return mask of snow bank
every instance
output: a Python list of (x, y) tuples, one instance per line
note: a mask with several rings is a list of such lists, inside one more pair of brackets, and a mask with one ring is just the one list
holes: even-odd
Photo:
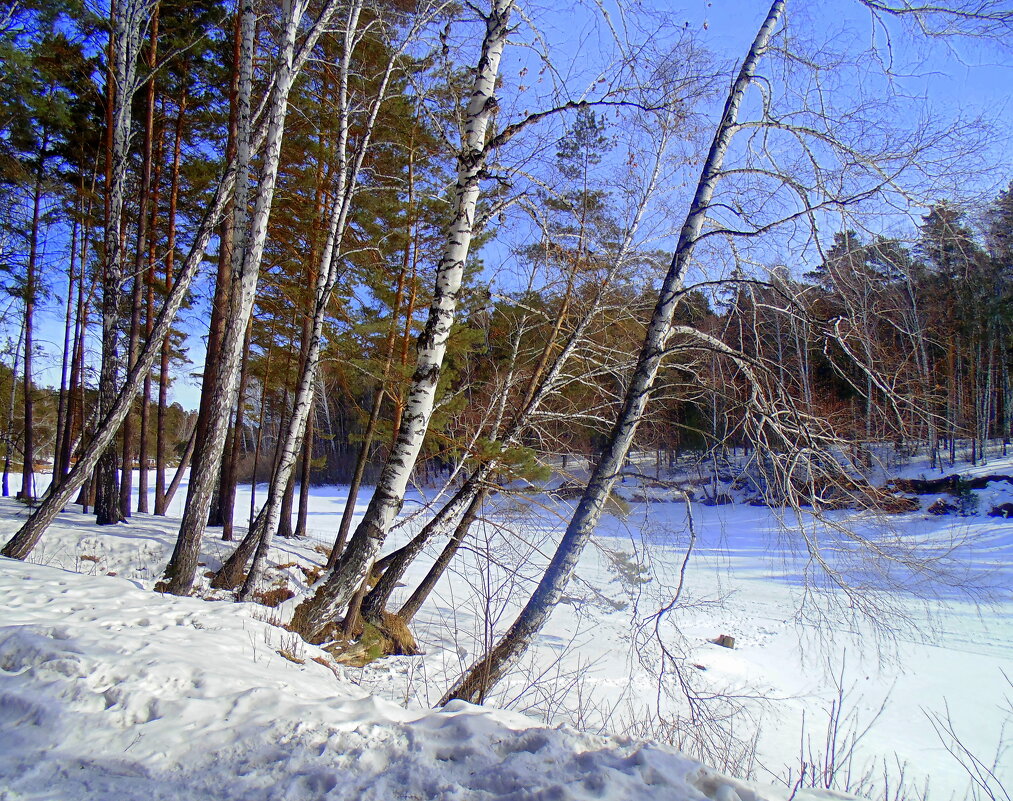
[(520, 715), (457, 703), (439, 711), (409, 711), (363, 692), (338, 671), (311, 660), (324, 654), (256, 616), (254, 607), (189, 598), (162, 597), (120, 577), (92, 576), (0, 559), (0, 607), (5, 610), (0, 636), (0, 799), (119, 799), (223, 799), (299, 801), (305, 799), (699, 799), (755, 801), (783, 798), (788, 794), (731, 780), (664, 747), (630, 740), (587, 736), (566, 728), (542, 728)]

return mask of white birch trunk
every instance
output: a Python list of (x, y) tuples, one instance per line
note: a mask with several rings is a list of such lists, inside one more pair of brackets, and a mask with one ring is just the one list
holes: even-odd
[(501, 56), (509, 33), (508, 22), (514, 0), (492, 0), (466, 115), (458, 164), (452, 219), (437, 272), (435, 288), (426, 326), (419, 340), (417, 360), (400, 433), (389, 455), (368, 508), (338, 564), (328, 575), (314, 596), (298, 606), (292, 624), (305, 637), (312, 638), (339, 615), (361, 584), (402, 507), (407, 484), (422, 446), (433, 411), (437, 386), (455, 313), (466, 260), (469, 252), (480, 189), (480, 176), (487, 157), (486, 137), (489, 121), (496, 107), (495, 90)]
[[(338, 166), (335, 193), (337, 200), (332, 211), (327, 240), (322, 251), (314, 293), (314, 305), (305, 360), (292, 410), (283, 437), (278, 463), (273, 473), (264, 510), (264, 525), (259, 537), (253, 563), (238, 597), (241, 602), (250, 598), (262, 573), (264, 560), (279, 526), (283, 494), (296, 463), (312, 405), (326, 309), (337, 277), (336, 251), (344, 233), (350, 205), (348, 147), (349, 133), (348, 82), (351, 61), (362, 3), (357, 1), (350, 7), (345, 21), (343, 53), (339, 72), (338, 115)], [(368, 145), (368, 141), (361, 146), (359, 163)], [(369, 137), (373, 130), (371, 125), (365, 136)]]
[(392, 51), (359, 138), (354, 156), (349, 153), (351, 110), (349, 99), (349, 84), (353, 53), (360, 37), (359, 24), (363, 4), (361, 0), (350, 4), (342, 33), (343, 43), (339, 75), (338, 107), (337, 178), (333, 194), (337, 199), (331, 211), (327, 240), (322, 250), (314, 293), (314, 303), (306, 354), (292, 411), (285, 430), (278, 464), (273, 474), (265, 510), (265, 522), (251, 568), (239, 596), (239, 600), (249, 600), (262, 573), (264, 559), (278, 530), (284, 489), (288, 483), (296, 464), (312, 407), (327, 308), (339, 273), (340, 244), (344, 237), (361, 168), (370, 144), (380, 109), (386, 99), (389, 83), (400, 51)]
[(474, 665), (442, 698), (441, 705), (456, 698), (479, 703), (515, 661), (522, 656), (560, 598), (582, 552), (602, 513), (606, 501), (630, 448), (638, 425), (642, 417), (668, 341), (673, 331), (673, 320), (691, 256), (702, 229), (736, 125), (739, 107), (783, 12), (786, 0), (774, 0), (729, 92), (722, 117), (718, 125), (670, 266), (660, 289), (657, 303), (647, 330), (637, 366), (626, 393), (623, 408), (565, 533), (536, 590), (510, 629), (491, 651)]
[[(235, 252), (241, 266), (233, 274), (233, 303), (222, 339), (217, 392), (210, 405), (207, 435), (199, 462), (193, 465), (184, 514), (175, 548), (166, 570), (166, 590), (174, 594), (186, 594), (191, 589), (196, 573), (200, 544), (206, 526), (216, 480), (220, 467), (229, 420), (235, 401), (244, 335), (253, 307), (277, 178), (290, 91), (296, 78), (296, 37), (309, 0), (296, 0), (285, 4), (285, 16), (266, 121), (267, 131), (254, 208), (249, 225), (244, 231), (245, 241), (237, 239)], [(306, 37), (303, 49), (312, 47), (324, 30), (337, 7), (337, 0), (329, 0)], [(243, 206), (236, 202), (236, 214), (241, 215)]]
[[(499, 433), (505, 409), (500, 405), (494, 430), (505, 448), (516, 445), (525, 431), (529, 428), (540, 406), (554, 391), (568, 361), (577, 349), (606, 296), (607, 289), (628, 263), (646, 208), (656, 189), (670, 132), (662, 130), (652, 169), (640, 200), (615, 253), (612, 263), (598, 287), (591, 302), (557, 354), (540, 375), (566, 315), (565, 308), (560, 309), (553, 335), (546, 344), (542, 362), (536, 370), (533, 383), (529, 387), (519, 409), (504, 432)], [(457, 517), (472, 504), (498, 466), (498, 460), (494, 458), (483, 463), (454, 495), (411, 541), (396, 552), (373, 589), (366, 596), (360, 613), (371, 622), (380, 622), (388, 600), (408, 568), (429, 541), (450, 533)], [(511, 382), (508, 378), (501, 398), (505, 402)], [(458, 529), (454, 536), (465, 536), (467, 531)]]

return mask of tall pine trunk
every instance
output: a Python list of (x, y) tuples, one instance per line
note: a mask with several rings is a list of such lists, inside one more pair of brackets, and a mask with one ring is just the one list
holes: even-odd
[[(168, 435), (166, 428), (171, 352), (171, 336), (167, 331), (160, 343), (160, 357), (156, 419), (156, 446), (155, 467), (156, 477), (154, 514), (162, 517), (166, 512), (165, 483)], [(173, 289), (177, 226), (177, 217), (180, 177), (181, 153), (184, 123), (188, 102), (188, 94), (184, 86), (178, 105), (173, 137), (173, 153), (170, 171), (169, 203), (167, 217), (168, 228), (164, 278), (166, 289), (169, 293)]]
[[(157, 145), (149, 206), (151, 210), (147, 245), (145, 309), (145, 342), (150, 342), (155, 310), (154, 296), (158, 214), (161, 178), (161, 165), (163, 150), (163, 136), (161, 132), (156, 138)], [(138, 488), (138, 513), (147, 513), (149, 509), (149, 464), (151, 460), (151, 418), (152, 376), (150, 372), (144, 375), (142, 394), (138, 456), (141, 465)]]
[[(91, 200), (84, 209), (83, 197), (85, 192), (83, 176), (78, 191), (82, 201), (79, 207), (83, 217), (79, 264), (79, 279), (77, 283), (77, 292), (68, 393), (68, 404), (64, 427), (59, 434), (61, 438), (60, 461), (57, 467), (60, 481), (65, 479), (70, 470), (75, 431), (84, 436), (84, 340), (87, 326), (88, 308), (86, 285), (85, 278), (91, 227), (90, 222)], [(93, 173), (92, 192), (97, 175)]]
[[(37, 287), (37, 274), (42, 196), (43, 168), (43, 158), (41, 152), (38, 158), (33, 195), (33, 212), (29, 243), (29, 256), (26, 268), (24, 291), (24, 324), (23, 421), (24, 425), (23, 448), (22, 488), (19, 497), (28, 500), (34, 499), (34, 393), (33, 370), (34, 332), (34, 315)], [(42, 145), (43, 150), (48, 146), (44, 137)]]
[(309, 500), (311, 492), (311, 479), (315, 417), (314, 409), (310, 409), (306, 430), (303, 439), (303, 445), (300, 482), (300, 489), (297, 513), (297, 520), (294, 532), (295, 538), (303, 538), (307, 536), (307, 528), (309, 505)]

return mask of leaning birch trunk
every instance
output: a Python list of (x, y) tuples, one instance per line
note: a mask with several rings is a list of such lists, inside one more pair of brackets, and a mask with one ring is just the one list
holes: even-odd
[(410, 623), (424, 602), (432, 592), (451, 563), (476, 519), (488, 492), (487, 488), (483, 488), (475, 495), (458, 524), (452, 536), (424, 578), (399, 610), (397, 614), (406, 624)]
[(244, 601), (251, 597), (262, 574), (267, 553), (278, 530), (285, 488), (290, 482), (301, 448), (313, 402), (317, 371), (319, 364), (326, 311), (339, 273), (339, 250), (348, 222), (359, 173), (362, 167), (380, 109), (384, 101), (396, 61), (392, 54), (364, 124), (354, 158), (349, 158), (351, 125), (349, 87), (353, 51), (359, 36), (359, 19), (364, 3), (356, 2), (349, 7), (342, 33), (344, 44), (339, 73), (338, 122), (338, 139), (337, 148), (340, 165), (334, 194), (337, 200), (331, 210), (327, 239), (324, 246), (315, 284), (311, 322), (307, 329), (306, 350), (292, 411), (283, 437), (277, 466), (273, 473), (267, 502), (263, 511), (264, 520), (252, 566), (239, 595), (239, 600)]
[[(575, 272), (570, 273), (566, 296), (557, 314), (556, 321), (531, 376), (523, 400), (506, 430), (500, 433), (508, 392), (504, 388), (494, 430), (504, 447), (515, 445), (531, 424), (540, 406), (556, 389), (564, 368), (583, 340), (591, 322), (600, 309), (612, 282), (628, 264), (647, 207), (657, 188), (668, 139), (668, 131), (662, 131), (652, 168), (635, 212), (615, 252), (611, 264), (590, 303), (554, 358), (552, 354), (569, 310)], [(462, 520), (456, 526), (452, 540), (457, 543), (452, 549), (444, 551), (427, 577), (426, 587), (420, 587), (398, 614), (408, 622), (438, 580), (465, 537), (487, 492), (487, 482), (499, 465), (499, 461), (493, 457), (473, 472), (458, 491), (406, 545), (385, 557), (381, 576), (364, 600), (361, 611), (367, 621), (380, 624), (389, 599), (409, 567), (429, 541), (449, 532), (458, 514), (467, 507)], [(520, 340), (515, 343), (514, 361)]]
[(203, 262), (206, 250), (231, 190), (234, 172), (230, 170), (226, 175), (207, 214), (199, 225), (196, 238), (177, 279), (154, 323), (151, 336), (143, 347), (136, 363), (130, 372), (111, 409), (101, 418), (94, 435), (65, 479), (47, 491), (38, 507), (1, 551), (4, 556), (20, 559), (27, 557), (58, 514), (90, 477), (101, 456), (113, 442), (140, 386), (160, 355), (162, 339), (167, 335), (183, 302), (188, 296), (189, 287)]
[[(230, 568), (229, 580), (233, 582), (244, 567), (247, 556), (242, 556), (243, 547), (253, 534), (256, 547), (253, 562), (237, 599), (244, 602), (250, 599), (263, 572), (265, 559), (279, 526), (284, 492), (295, 466), (312, 406), (326, 311), (337, 276), (337, 251), (346, 226), (354, 181), (348, 160), (349, 125), (348, 80), (355, 35), (362, 2), (352, 4), (345, 20), (343, 56), (340, 69), (338, 128), (338, 149), (340, 164), (335, 192), (337, 199), (333, 208), (315, 284), (312, 317), (304, 343), (306, 350), (292, 411), (282, 439), (278, 462), (272, 474), (267, 501), (261, 513), (261, 525), (254, 526), (234, 555), (236, 560), (242, 559), (242, 564), (228, 564), (222, 569)], [(364, 142), (361, 147), (356, 167), (369, 143)], [(366, 131), (367, 140), (372, 129)]]
[(625, 395), (623, 408), (574, 514), (552, 559), (531, 598), (503, 638), (459, 680), (455, 683), (440, 701), (441, 706), (456, 698), (480, 703), (509, 668), (522, 656), (558, 601), (597, 522), (631, 445), (637, 427), (642, 417), (667, 344), (674, 327), (673, 321), (691, 256), (702, 229), (737, 121), (738, 110), (783, 11), (786, 0), (774, 0), (730, 90), (669, 268), (660, 289), (657, 303), (647, 330), (636, 368)]
[(419, 532), (407, 544), (390, 555), (390, 559), (377, 582), (364, 598), (360, 611), (363, 618), (372, 623), (381, 622), (386, 605), (408, 568), (420, 554), (429, 541), (440, 537), (450, 531), (462, 509), (470, 506), (485, 487), (485, 481), (496, 466), (494, 460), (472, 473), (459, 490)]
[[(487, 482), (499, 466), (499, 460), (493, 457), (474, 470), (461, 487), (439, 511), (407, 544), (385, 558), (389, 560), (377, 582), (365, 597), (361, 610), (362, 616), (371, 623), (381, 623), (388, 601), (409, 567), (430, 540), (440, 537), (449, 532), (459, 514), (467, 507), (465, 518), (475, 506), (477, 496), (487, 493)], [(591, 307), (568, 338), (560, 353), (546, 372), (552, 350), (563, 324), (568, 306), (566, 301), (560, 309), (552, 332), (548, 338), (530, 380), (519, 410), (505, 432), (500, 433), (511, 379), (502, 392), (492, 436), (500, 438), (503, 446), (508, 447), (517, 443), (543, 400), (550, 394), (569, 357), (573, 354), (603, 297), (604, 287), (615, 274), (633, 237), (634, 224), (628, 233), (613, 268), (594, 299)], [(455, 527), (455, 535), (466, 536), (469, 523)], [(520, 343), (518, 339), (514, 344), (514, 361)]]
[[(378, 581), (365, 597), (361, 611), (364, 618), (371, 623), (381, 623), (389, 599), (412, 563), (421, 553), (427, 543), (442, 536), (451, 530), (458, 515), (468, 507), (463, 516), (474, 518), (469, 512), (476, 506), (476, 498), (487, 494), (487, 482), (499, 466), (499, 459), (491, 458), (474, 471), (455, 494), (407, 544), (385, 558), (387, 563)], [(549, 359), (566, 315), (567, 303), (560, 309), (554, 328), (544, 347), (518, 411), (504, 432), (495, 434), (505, 448), (516, 445), (529, 426), (540, 405), (553, 392), (567, 362), (576, 350), (604, 296), (605, 289), (623, 266), (644, 210), (642, 205), (617, 253), (613, 266), (598, 289), (590, 308), (567, 338), (560, 352), (550, 365)], [(500, 432), (508, 391), (504, 389), (494, 431)], [(465, 524), (458, 523), (454, 531), (455, 538), (464, 539), (471, 521)], [(651, 184), (658, 177), (656, 168)]]
[[(341, 518), (338, 531), (326, 563), (326, 569), (331, 570), (337, 564), (346, 542), (375, 432), (378, 424), (383, 400), (388, 391), (388, 380), (394, 361), (396, 343), (408, 272), (417, 256), (416, 238), (413, 234), (415, 201), (414, 156), (413, 149), (409, 147), (408, 154), (406, 212), (406, 239), (403, 261), (398, 276), (385, 345), (385, 362), (373, 400)], [(410, 317), (410, 311), (406, 315), (406, 325)]]
[(480, 189), (481, 174), (487, 158), (486, 134), (496, 103), (494, 94), (500, 61), (509, 31), (508, 22), (514, 0), (492, 0), (464, 124), (462, 148), (458, 155), (458, 172), (453, 205), (453, 214), (436, 277), (436, 285), (427, 323), (418, 343), (418, 353), (405, 418), (363, 519), (356, 529), (342, 558), (314, 595), (297, 608), (292, 623), (294, 630), (311, 639), (339, 615), (363, 581), (403, 504), (406, 487), (424, 440), (434, 408), (436, 390), (455, 312), (465, 264), (469, 252)]
[[(297, 74), (296, 36), (309, 0), (297, 0), (287, 7), (271, 92), (267, 121), (267, 133), (254, 208), (245, 242), (236, 244), (236, 252), (242, 263), (233, 274), (232, 307), (223, 336), (216, 392), (210, 407), (206, 440), (199, 444), (201, 449), (194, 461), (183, 518), (175, 547), (165, 572), (165, 590), (181, 596), (189, 592), (195, 578), (201, 540), (206, 527), (213, 493), (223, 453), (229, 419), (236, 399), (240, 361), (244, 335), (253, 307), (277, 178), (289, 95)], [(317, 18), (302, 48), (310, 50), (323, 32), (337, 5), (336, 0), (330, 0)], [(237, 195), (236, 208), (237, 218), (242, 218), (240, 202)], [(243, 13), (252, 15), (252, 6), (248, 3)], [(240, 115), (250, 113), (247, 107), (240, 109)], [(240, 130), (245, 126), (240, 116)]]

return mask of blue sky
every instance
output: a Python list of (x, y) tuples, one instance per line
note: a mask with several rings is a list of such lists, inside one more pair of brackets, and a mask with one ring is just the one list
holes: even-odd
[[(1013, 85), (1013, 50), (1008, 46), (1004, 52), (993, 43), (976, 43), (970, 40), (950, 40), (929, 46), (923, 42), (912, 47), (913, 41), (895, 21), (889, 24), (896, 37), (894, 50), (898, 60), (922, 75), (908, 80), (912, 90), (924, 93), (932, 103), (944, 106), (992, 109), (1002, 114), (1008, 124), (1011, 120), (1010, 111), (1011, 89)], [(752, 38), (770, 4), (761, 0), (714, 0), (687, 4), (677, 13), (698, 27), (707, 24), (708, 44), (714, 51), (734, 56), (741, 54)], [(814, 31), (836, 32), (850, 29), (860, 43), (871, 44), (873, 30), (870, 14), (857, 0), (805, 0), (804, 4), (790, 1), (787, 12), (802, 18), (799, 23)], [(667, 3), (672, 9), (678, 7), (673, 3)]]

